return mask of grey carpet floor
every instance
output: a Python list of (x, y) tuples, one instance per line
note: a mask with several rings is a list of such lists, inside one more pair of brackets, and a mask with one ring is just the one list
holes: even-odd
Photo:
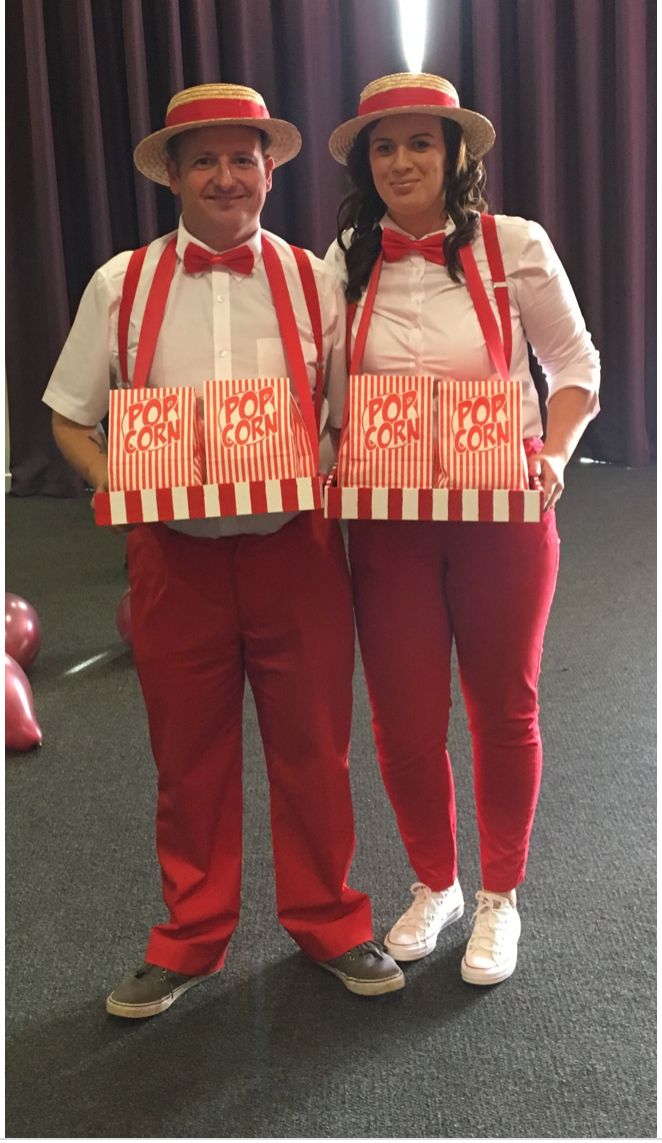
[[(265, 774), (252, 700), (246, 699), (245, 854), (242, 917), (224, 972), (153, 1021), (122, 1022), (106, 1016), (102, 1002), (111, 985), (140, 962), (149, 925), (164, 916), (152, 838), (155, 786), (144, 715), (131, 657), (116, 633), (113, 616), (125, 586), (122, 539), (93, 526), (86, 502), (7, 498), (7, 589), (29, 598), (41, 616), (44, 643), (31, 677), (44, 738), (42, 750), (6, 760), (7, 1134), (11, 1137), (242, 1137), (647, 1138), (655, 1135), (654, 696), (654, 471), (572, 465), (559, 513), (563, 568), (545, 648), (542, 690), (545, 771), (526, 884), (520, 895), (523, 932), (518, 972), (499, 988), (478, 989), (462, 984), (458, 971), (479, 879), (468, 735), (458, 694), (450, 733), (457, 785), (461, 879), (468, 902), (466, 916), (443, 935), (433, 956), (406, 969), (407, 987), (395, 995), (370, 1001), (350, 996), (335, 979), (308, 963), (275, 921)], [(376, 768), (364, 681), (357, 669), (352, 766), (358, 841), (351, 882), (371, 893), (380, 935), (404, 908), (412, 878)]]

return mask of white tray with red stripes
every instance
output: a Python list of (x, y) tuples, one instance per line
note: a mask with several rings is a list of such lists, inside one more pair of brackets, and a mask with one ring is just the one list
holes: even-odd
[(162, 521), (197, 519), (321, 509), (323, 501), (321, 476), (224, 484), (217, 484), (131, 491), (96, 492), (92, 501), (97, 525), (105, 525), (150, 523)]
[(505, 522), (538, 523), (542, 517), (543, 495), (542, 489), (537, 479), (530, 490), (425, 489), (401, 488), (337, 487), (335, 468), (328, 476), (324, 489), (324, 512), (326, 517), (338, 519), (473, 522)]

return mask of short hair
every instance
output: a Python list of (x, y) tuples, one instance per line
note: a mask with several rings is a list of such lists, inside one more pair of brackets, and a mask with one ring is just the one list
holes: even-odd
[[(190, 131), (200, 129), (192, 127), (171, 136), (166, 140), (164, 148), (166, 158), (171, 160), (178, 169), (180, 160), (180, 140)], [(262, 128), (254, 127), (260, 138), (261, 149), (264, 155), (268, 154), (269, 147), (271, 142), (270, 136)], [(217, 125), (221, 126), (224, 124), (220, 123)]]

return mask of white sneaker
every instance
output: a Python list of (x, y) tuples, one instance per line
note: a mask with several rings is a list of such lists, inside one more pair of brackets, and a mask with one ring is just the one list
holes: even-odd
[(517, 945), (521, 930), (521, 922), (517, 909), (502, 895), (482, 890), (476, 894), (478, 907), (474, 916), (474, 928), (461, 964), (461, 974), (464, 981), (477, 985), (489, 985), (498, 983), (508, 978), (515, 970), (517, 959)]
[(410, 887), (415, 901), (395, 924), (385, 938), (384, 945), (388, 953), (397, 961), (412, 961), (425, 957), (434, 950), (439, 933), (446, 927), (461, 917), (464, 911), (464, 901), (459, 883), (456, 879), (453, 884), (446, 890), (434, 892), (423, 883), (415, 883)]

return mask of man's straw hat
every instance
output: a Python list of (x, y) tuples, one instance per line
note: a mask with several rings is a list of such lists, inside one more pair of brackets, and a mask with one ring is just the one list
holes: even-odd
[(178, 93), (171, 99), (166, 112), (166, 126), (142, 140), (134, 150), (134, 160), (136, 167), (151, 180), (167, 186), (169, 182), (166, 166), (165, 144), (172, 137), (192, 129), (209, 126), (244, 126), (256, 128), (268, 135), (268, 153), (273, 158), (275, 166), (280, 166), (294, 157), (300, 151), (302, 140), (297, 128), (288, 122), (270, 117), (262, 96), (252, 88), (231, 84), (207, 84), (188, 88)]
[(491, 148), (495, 140), (495, 131), (489, 120), (477, 112), (461, 108), (457, 91), (449, 81), (441, 77), (423, 73), (397, 73), (373, 80), (361, 93), (357, 116), (336, 128), (330, 137), (329, 148), (334, 158), (344, 164), (357, 136), (363, 127), (386, 116), (411, 113), (424, 113), (454, 120), (462, 127), (468, 152), (478, 160)]

